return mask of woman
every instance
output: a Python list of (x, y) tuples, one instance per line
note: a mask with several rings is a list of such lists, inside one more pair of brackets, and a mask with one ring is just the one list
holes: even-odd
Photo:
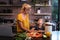
[(17, 32), (23, 32), (21, 31), (25, 32), (28, 31), (26, 32), (30, 32), (29, 27), (29, 12), (31, 8), (31, 6), (29, 4), (25, 3), (22, 5), (22, 7), (19, 14), (17, 16)]
[(25, 3), (22, 5), (22, 7), (19, 14), (17, 16), (17, 35), (16, 40), (25, 40), (26, 36), (26, 32), (32, 32), (28, 29), (30, 28), (29, 23), (29, 12), (31, 8), (31, 6), (29, 4)]

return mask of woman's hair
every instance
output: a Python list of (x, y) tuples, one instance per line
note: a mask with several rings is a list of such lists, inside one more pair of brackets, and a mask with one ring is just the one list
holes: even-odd
[(26, 3), (25, 2), (22, 6), (21, 10), (19, 11), (22, 12), (26, 9), (32, 8), (30, 7), (32, 6)]

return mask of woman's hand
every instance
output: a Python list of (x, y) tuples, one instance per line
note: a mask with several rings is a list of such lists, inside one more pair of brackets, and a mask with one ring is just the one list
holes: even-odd
[(36, 28), (32, 28), (31, 31), (32, 32), (36, 31), (34, 29)]

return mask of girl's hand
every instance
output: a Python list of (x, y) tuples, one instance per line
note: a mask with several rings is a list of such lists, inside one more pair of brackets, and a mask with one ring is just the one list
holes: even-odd
[(45, 32), (42, 30), (38, 30), (38, 32)]

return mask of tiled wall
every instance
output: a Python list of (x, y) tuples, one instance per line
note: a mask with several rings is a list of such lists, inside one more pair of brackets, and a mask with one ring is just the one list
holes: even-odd
[(51, 7), (41, 7), (41, 13), (51, 13)]

